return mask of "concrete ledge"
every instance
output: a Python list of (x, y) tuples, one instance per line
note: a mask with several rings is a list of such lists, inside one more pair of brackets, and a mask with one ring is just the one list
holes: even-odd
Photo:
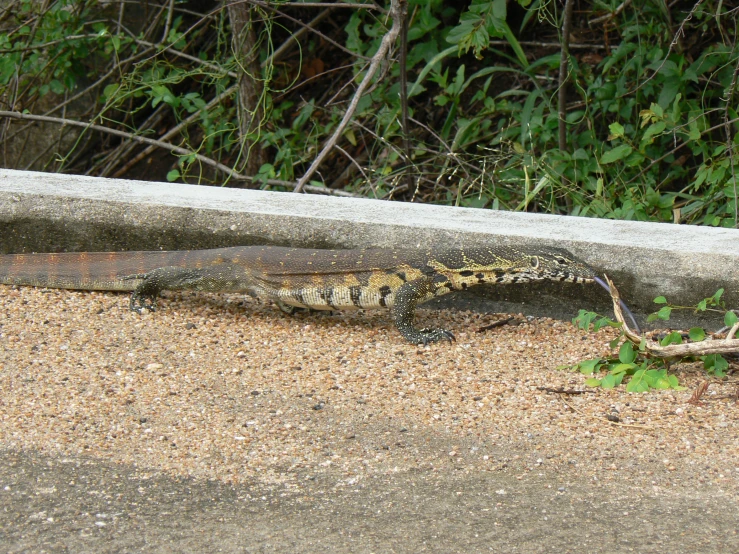
[[(465, 244), (547, 245), (564, 247), (613, 277), (634, 310), (653, 312), (652, 298), (663, 294), (676, 303), (689, 306), (723, 286), (728, 304), (739, 306), (739, 230), (542, 215), (382, 201), (99, 178), (0, 169), (0, 253), (39, 251), (162, 249), (206, 248), (244, 244), (275, 244), (308, 247), (418, 247), (433, 243), (454, 246)], [(527, 303), (526, 313), (570, 315), (580, 308), (606, 310), (609, 305), (603, 291), (563, 285), (537, 284), (524, 287), (489, 287), (481, 294), (497, 303), (482, 308), (521, 311), (521, 303)], [(462, 297), (454, 301), (457, 305), (477, 306), (477, 297)]]

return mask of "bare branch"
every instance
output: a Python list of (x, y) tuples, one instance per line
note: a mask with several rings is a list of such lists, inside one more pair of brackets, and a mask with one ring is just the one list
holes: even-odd
[(377, 51), (372, 58), (366, 73), (348, 107), (341, 121), (332, 135), (326, 142), (323, 148), (306, 172), (300, 179), (293, 192), (301, 192), (306, 184), (335, 145), (356, 111), (359, 101), (380, 66), (381, 62), (387, 55), (391, 47), (396, 41), (400, 32), (403, 20), (400, 0), (391, 0), (390, 16), (394, 22), (391, 29), (385, 34)]
[[(201, 111), (208, 111), (237, 90), (237, 85), (233, 85), (220, 94), (213, 98), (203, 109), (192, 114), (161, 136), (159, 141), (166, 141), (176, 136), (185, 128), (196, 121), (201, 115)], [(158, 145), (150, 145), (130, 160), (120, 169), (112, 177), (119, 177), (123, 175), (134, 165), (153, 152)]]
[(690, 400), (689, 398), (688, 403), (696, 405), (702, 404), (700, 401), (701, 396), (708, 390), (709, 385), (709, 381), (701, 381), (696, 388), (692, 394)]
[(624, 96), (635, 93), (643, 87), (655, 77), (659, 74), (665, 64), (668, 60), (673, 49), (679, 42), (680, 38), (684, 36), (684, 26), (690, 21), (700, 5), (702, 4), (703, 0), (697, 0), (690, 12), (685, 18), (676, 32), (666, 54), (665, 55), (661, 63), (645, 81), (641, 82), (634, 90), (621, 94)]
[[(266, 2), (255, 0), (244, 0), (248, 3), (271, 11), (277, 13), (302, 27), (308, 27), (309, 25), (285, 13), (280, 11), (275, 7)], [(368, 59), (368, 58), (348, 49), (343, 45), (337, 42), (315, 28), (310, 28), (311, 32), (312, 32), (319, 36), (324, 40), (350, 55), (363, 59)], [(283, 7), (286, 4), (279, 4), (279, 7)]]
[[(60, 118), (46, 116), (42, 116), (10, 111), (0, 111), (0, 117), (22, 120), (40, 121), (72, 126), (93, 130), (126, 138), (134, 141), (159, 147), (181, 155), (192, 156), (203, 163), (226, 173), (233, 179), (248, 180), (248, 178), (234, 171), (230, 168), (216, 161), (186, 149), (162, 141), (149, 138), (95, 124)], [(279, 182), (281, 186), (289, 182)]]
[[(226, 173), (231, 179), (247, 181), (260, 181), (250, 176), (245, 176), (218, 162), (189, 150), (161, 141), (94, 124), (89, 124), (77, 121), (45, 116), (41, 116), (16, 112), (0, 111), (0, 117), (15, 119), (47, 122), (79, 127), (126, 138), (134, 141), (159, 147), (181, 155), (192, 156), (204, 164)], [(311, 192), (339, 196), (354, 197), (358, 196), (350, 193), (316, 186), (305, 186), (305, 190)], [(267, 179), (264, 184), (273, 186), (294, 187), (295, 182), (273, 179)]]
[(660, 358), (681, 358), (689, 356), (694, 356), (714, 354), (724, 354), (734, 352), (739, 352), (739, 340), (729, 338), (721, 340), (707, 340), (699, 342), (662, 346), (658, 342), (646, 338), (630, 329), (624, 318), (623, 312), (620, 303), (620, 293), (607, 275), (606, 280), (610, 288), (610, 293), (613, 303), (613, 307), (616, 320), (621, 323), (624, 334), (628, 340), (637, 345), (645, 344), (645, 351), (651, 355)]
[[(192, 114), (161, 136), (159, 140), (167, 141), (177, 135), (200, 118), (202, 112), (210, 110), (220, 103), (223, 99), (227, 98), (236, 92), (237, 86), (233, 85), (215, 97), (205, 106), (200, 110)], [(294, 34), (261, 63), (261, 67), (263, 68), (276, 61), (286, 54), (298, 42), (296, 41), (331, 13), (327, 8)], [(150, 145), (131, 159), (112, 176), (119, 177), (123, 175), (137, 163), (149, 155), (156, 149), (158, 145)], [(237, 77), (236, 72), (227, 72), (228, 76)], [(310, 191), (323, 193), (324, 189), (319, 187), (320, 191)], [(349, 193), (345, 193), (349, 196), (356, 196)], [(199, 58), (197, 63), (203, 63)], [(172, 52), (179, 55), (179, 51)], [(144, 44), (144, 41), (137, 41)], [(151, 47), (156, 46), (151, 43)], [(217, 69), (223, 70), (218, 66)]]
[[(336, 8), (366, 9), (373, 10), (377, 10), (384, 13), (384, 10), (376, 4), (372, 3), (351, 3), (337, 2), (333, 3), (317, 2), (281, 2), (278, 7), (313, 7)], [(266, 3), (264, 2), (250, 2), (252, 3), (261, 5)]]

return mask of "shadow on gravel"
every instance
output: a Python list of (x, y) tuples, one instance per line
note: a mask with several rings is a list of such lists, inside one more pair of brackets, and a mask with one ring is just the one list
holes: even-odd
[(214, 481), (207, 482), (172, 478), (164, 474), (82, 458), (54, 457), (25, 452), (1, 451), (0, 456), (0, 540), (5, 552), (357, 552), (582, 552), (597, 553), (642, 552), (739, 552), (737, 529), (738, 500), (715, 489), (711, 495), (673, 489), (656, 493), (614, 481), (595, 483), (574, 482), (562, 487), (562, 474), (531, 474), (519, 481), (516, 476), (488, 471), (454, 475), (428, 471), (385, 475), (355, 483), (329, 473), (290, 487), (230, 486)]

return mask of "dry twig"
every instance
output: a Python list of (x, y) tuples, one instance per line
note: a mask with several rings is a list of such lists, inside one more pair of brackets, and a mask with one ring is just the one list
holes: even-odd
[(358, 87), (341, 121), (330, 138), (326, 142), (323, 148), (294, 188), (294, 192), (301, 192), (311, 177), (338, 141), (355, 112), (360, 100), (389, 51), (391, 47), (396, 41), (400, 32), (404, 18), (402, 11), (404, 4), (399, 0), (392, 0), (391, 4), (390, 13), (393, 23), (391, 29), (385, 34), (377, 51), (372, 57), (366, 73)]
[(563, 394), (572, 395), (577, 395), (582, 394), (593, 393), (596, 391), (592, 390), (570, 389), (565, 389), (562, 387), (555, 388), (538, 386), (536, 390), (541, 390), (547, 392)]
[(707, 340), (699, 342), (662, 346), (657, 342), (635, 332), (626, 323), (620, 303), (620, 293), (608, 276), (605, 276), (610, 290), (616, 320), (621, 323), (624, 334), (631, 342), (638, 346), (644, 342), (646, 353), (658, 358), (681, 358), (689, 356), (696, 356), (714, 354), (724, 354), (734, 352), (739, 352), (739, 339), (733, 339), (729, 338), (717, 340)]
[(688, 403), (696, 405), (701, 405), (702, 403), (700, 400), (701, 396), (706, 392), (709, 386), (709, 381), (702, 381), (696, 388), (688, 401)]
[(508, 317), (483, 326), (482, 326), (475, 331), (481, 333), (494, 328), (502, 326), (507, 324), (515, 319), (512, 315)]

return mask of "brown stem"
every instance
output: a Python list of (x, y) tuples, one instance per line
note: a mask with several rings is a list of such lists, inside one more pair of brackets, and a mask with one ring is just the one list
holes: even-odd
[(247, 175), (256, 175), (259, 169), (266, 159), (264, 153), (258, 141), (249, 138), (257, 132), (263, 123), (262, 96), (264, 89), (258, 57), (259, 53), (255, 28), (257, 10), (242, 2), (227, 4), (231, 24), (233, 53), (239, 66), (238, 118), (242, 155), (246, 156), (244, 168)]
[(559, 149), (564, 152), (567, 148), (566, 106), (567, 96), (568, 67), (569, 57), (569, 44), (573, 7), (574, 3), (573, 0), (566, 0), (563, 18), (561, 56), (560, 63), (558, 85), (559, 142)]
[(393, 21), (392, 27), (384, 36), (376, 53), (372, 58), (366, 73), (358, 87), (341, 121), (331, 137), (327, 140), (322, 149), (306, 172), (300, 179), (295, 187), (294, 192), (301, 192), (312, 176), (337, 142), (339, 137), (344, 131), (356, 110), (360, 99), (372, 80), (382, 61), (386, 56), (390, 48), (397, 40), (402, 24), (400, 0), (391, 0), (390, 15)]

